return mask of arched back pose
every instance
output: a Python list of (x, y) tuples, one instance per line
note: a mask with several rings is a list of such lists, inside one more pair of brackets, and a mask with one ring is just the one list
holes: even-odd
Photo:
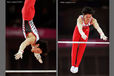
[(38, 32), (34, 24), (33, 20), (35, 13), (35, 8), (34, 7), (36, 0), (25, 0), (24, 5), (22, 9), (22, 17), (23, 21), (22, 28), (25, 39), (26, 40), (22, 42), (17, 53), (15, 55), (15, 59), (17, 60), (21, 58), (22, 60), (24, 49), (29, 45), (33, 46), (32, 47), (32, 50), (31, 50), (34, 54), (34, 55), (39, 62), (42, 63), (43, 63), (42, 59), (40, 54), (41, 54), (43, 50), (39, 47), (40, 45), (41, 44), (36, 44), (37, 41), (39, 41), (39, 37)]
[[(106, 40), (107, 40), (107, 38), (100, 27), (99, 26), (99, 25), (96, 19), (92, 17), (93, 13), (94, 13), (93, 9), (89, 7), (86, 7), (82, 9), (82, 15), (79, 16), (77, 20), (77, 25), (74, 30), (73, 37), (73, 41), (80, 41), (87, 42), (89, 34), (89, 26), (92, 25), (93, 25), (93, 27), (97, 30), (99, 34), (101, 39)], [(71, 60), (71, 66), (70, 71), (73, 73), (77, 73), (78, 72), (78, 68), (80, 63), (85, 50), (86, 44), (87, 43), (82, 43), (84, 44), (79, 44), (79, 47), (78, 44), (72, 44)]]

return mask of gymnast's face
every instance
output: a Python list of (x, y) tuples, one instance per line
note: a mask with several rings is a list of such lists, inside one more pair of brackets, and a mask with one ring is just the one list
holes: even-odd
[(92, 16), (92, 14), (85, 14), (84, 17), (84, 21), (86, 22), (90, 21), (90, 20)]

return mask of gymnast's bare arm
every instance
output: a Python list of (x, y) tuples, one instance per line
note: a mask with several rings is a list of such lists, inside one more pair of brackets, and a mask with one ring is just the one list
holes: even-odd
[(107, 38), (102, 30), (99, 25), (96, 19), (94, 18), (93, 17), (92, 23), (95, 29), (97, 30), (100, 35), (100, 39), (107, 40)]
[(85, 41), (87, 37), (85, 34), (82, 29), (83, 25), (82, 27), (82, 20), (80, 16), (79, 16), (77, 20), (77, 24), (79, 32), (81, 36)]

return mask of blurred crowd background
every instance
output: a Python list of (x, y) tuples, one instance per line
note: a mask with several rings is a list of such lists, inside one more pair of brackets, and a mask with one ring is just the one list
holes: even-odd
[[(56, 38), (59, 40), (71, 41), (73, 32), (76, 25), (76, 20), (81, 13), (82, 8), (86, 6), (90, 6), (91, 7), (95, 10), (95, 15), (94, 13), (93, 17), (96, 18), (100, 26), (101, 27), (108, 38), (107, 42), (108, 41), (109, 41), (109, 15), (109, 0), (58, 0), (58, 11), (56, 11), (56, 0), (36, 0), (35, 9), (36, 9), (36, 13), (34, 18), (34, 22), (39, 32), (40, 38), (48, 44), (48, 50), (47, 54), (42, 56), (44, 63), (40, 64), (35, 58), (31, 52), (31, 48), (30, 46), (25, 49), (24, 55), (22, 60), (15, 61), (14, 56), (14, 55), (18, 50), (20, 44), (24, 39), (24, 37), (22, 33), (22, 19), (21, 10), (23, 6), (24, 2), (24, 0), (6, 0), (6, 70), (55, 70), (56, 68)], [(109, 45), (99, 45), (97, 44), (87, 45), (82, 61), (79, 68), (79, 73), (75, 74), (70, 73), (71, 61), (71, 49), (72, 45), (70, 44), (58, 44), (58, 75), (61, 76), (75, 76), (73, 75), (82, 76), (109, 76)], [(99, 35), (97, 31), (95, 30), (93, 26), (90, 26), (90, 31), (89, 40), (87, 41), (92, 41), (97, 42), (104, 41), (99, 39)], [(40, 73), (42, 74), (34, 74), (28, 73), (30, 74), (23, 73), (25, 74), (18, 74), (8, 73), (5, 75), (10, 76), (16, 76), (14, 75), (21, 76), (26, 76), (24, 75), (31, 76), (35, 76), (40, 75), (45, 76), (54, 76), (57, 74), (53, 73), (47, 74)], [(57, 24), (58, 30), (58, 37), (56, 37), (56, 16), (56, 12), (58, 12), (58, 26)]]
[[(40, 28), (38, 27), (45, 28), (54, 28), (54, 30), (56, 26), (55, 24), (56, 20), (55, 22), (56, 18), (55, 20), (56, 16), (56, 7), (55, 3), (56, 4), (55, 0), (45, 0), (47, 1), (43, 0), (36, 0), (35, 9), (35, 13), (34, 22), (36, 26), (36, 27)], [(21, 11), (24, 4), (24, 0), (6, 0), (6, 22), (7, 20), (6, 25), (9, 27), (21, 27), (22, 21), (22, 16)]]
[[(46, 54), (41, 56), (43, 57), (42, 58), (44, 63), (42, 64), (39, 63), (36, 59), (31, 51), (31, 46), (28, 46), (25, 50), (24, 55), (23, 53), (23, 58), (22, 60), (20, 59), (16, 61), (14, 58), (14, 56), (18, 51), (19, 47), (21, 43), (21, 42), (25, 40), (22, 31), (22, 15), (21, 11), (25, 0), (6, 0), (6, 70), (55, 70), (56, 68), (56, 4), (55, 6), (56, 2), (55, 0), (36, 0), (35, 7), (35, 16), (33, 20), (35, 25), (37, 28), (39, 33), (40, 39), (41, 40), (48, 44), (47, 45), (48, 49)], [(9, 74), (6, 75), (10, 76)], [(12, 73), (11, 75), (13, 75)]]
[[(109, 19), (109, 0), (58, 0), (58, 40), (61, 41), (72, 41), (73, 32), (76, 25), (76, 22), (79, 15), (81, 15), (81, 12), (82, 8), (87, 6), (92, 7), (95, 11), (95, 15), (94, 13), (93, 17), (96, 18), (99, 24), (99, 25), (108, 38), (107, 43), (109, 40), (109, 26), (110, 28)], [(59, 67), (59, 76), (75, 76), (73, 75), (80, 76), (109, 76), (109, 45), (87, 44), (87, 45), (82, 61), (79, 68), (79, 72), (77, 74), (73, 74), (70, 72), (71, 62), (71, 50), (72, 44), (58, 44), (59, 48), (58, 50), (59, 64), (58, 69)], [(90, 26), (90, 30), (89, 37), (88, 41), (93, 42), (106, 42), (102, 40), (101, 41), (99, 35), (95, 28), (92, 26)]]
[[(92, 7), (95, 11), (95, 15), (94, 13), (93, 17), (96, 18), (100, 26), (106, 35), (107, 36), (109, 37), (109, 0), (57, 0), (59, 1), (58, 6), (59, 13), (58, 16), (59, 16), (58, 18), (59, 22), (58, 27), (59, 25), (58, 31), (59, 29), (58, 33), (59, 31), (59, 40), (63, 39), (61, 38), (72, 39), (72, 35), (75, 27), (76, 25), (77, 18), (78, 18), (80, 14), (81, 16), (81, 11), (83, 7), (87, 6)], [(92, 25), (90, 28), (90, 33), (89, 38), (92, 39), (97, 39), (95, 38), (99, 39), (99, 35), (95, 29), (94, 29)], [(66, 34), (67, 32), (67, 36)]]

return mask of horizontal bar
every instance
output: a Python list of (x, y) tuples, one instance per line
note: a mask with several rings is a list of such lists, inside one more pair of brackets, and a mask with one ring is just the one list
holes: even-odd
[(65, 4), (73, 4), (77, 2), (72, 2), (68, 1), (64, 2), (66, 1), (61, 1), (58, 3)]
[(23, 3), (23, 1), (7, 1), (7, 3)]
[(109, 42), (84, 42), (72, 41), (58, 41), (58, 43), (72, 43), (70, 44), (75, 43), (76, 43), (83, 44), (81, 43), (92, 44), (109, 44)]
[(4, 72), (9, 73), (56, 73), (56, 70), (7, 70)]

